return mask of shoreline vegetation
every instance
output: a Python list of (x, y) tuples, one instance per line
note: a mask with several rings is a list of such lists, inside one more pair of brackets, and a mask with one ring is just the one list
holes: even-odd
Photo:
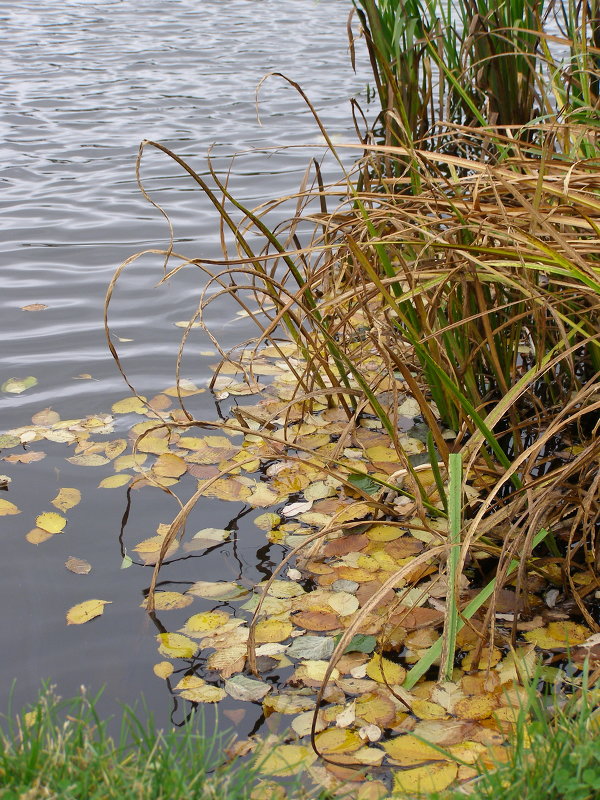
[[(600, 199), (599, 102), (600, 14), (597, 3), (455, 0), (356, 0), (360, 33), (349, 24), (351, 58), (363, 37), (382, 114), (356, 145), (334, 145), (299, 85), (279, 74), (306, 99), (341, 177), (327, 186), (315, 161), (296, 196), (273, 200), (254, 210), (242, 206), (210, 163), (207, 179), (161, 143), (143, 141), (136, 167), (141, 190), (144, 154), (156, 150), (179, 164), (215, 209), (224, 250), (220, 261), (183, 257), (170, 245), (164, 252), (164, 282), (183, 268), (200, 272), (203, 283), (196, 313), (186, 324), (177, 361), (176, 408), (138, 395), (114, 405), (113, 412), (143, 415), (127, 462), (133, 487), (168, 492), (185, 473), (199, 482), (170, 525), (132, 549), (153, 572), (145, 607), (153, 619), (201, 599), (205, 607), (179, 627), (159, 625), (157, 675), (170, 682), (177, 663), (179, 696), (198, 706), (230, 697), (260, 704), (271, 721), (287, 717), (285, 737), (238, 743), (233, 750), (252, 759), (238, 767), (199, 797), (251, 797), (235, 781), (311, 778), (323, 793), (369, 800), (453, 791), (459, 784), (474, 797), (591, 798), (600, 789), (595, 707), (600, 666), (600, 556)], [(205, 529), (186, 539), (197, 503), (207, 496), (264, 510), (252, 521), (288, 553), (270, 577), (252, 590), (228, 581), (197, 581), (184, 594), (156, 590), (160, 569), (178, 547), (211, 547), (228, 540), (231, 530)], [(197, 388), (181, 380), (185, 349), (197, 330), (207, 335), (222, 357), (210, 387), (230, 408), (224, 420), (198, 420), (189, 407)], [(44, 713), (38, 711), (3, 741), (3, 770), (53, 761)], [(212, 302), (234, 300), (259, 328), (256, 338), (224, 352), (203, 318)], [(109, 322), (110, 305), (123, 271), (147, 251), (121, 264), (108, 289), (104, 314), (108, 345), (126, 380)], [(81, 624), (104, 613), (105, 600), (91, 600), (69, 610), (68, 623)], [(168, 733), (163, 764), (180, 771), (168, 797), (175, 797), (189, 763), (175, 767), (165, 752), (178, 749)], [(92, 707), (74, 739), (103, 735)], [(289, 222), (270, 227), (269, 214), (291, 207)], [(355, 147), (359, 157), (349, 171), (340, 153)], [(235, 615), (219, 603), (243, 603)], [(122, 757), (108, 745), (108, 762)]]

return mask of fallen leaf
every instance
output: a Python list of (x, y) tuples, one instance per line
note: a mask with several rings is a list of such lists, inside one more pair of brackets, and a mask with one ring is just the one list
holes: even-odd
[(29, 312), (33, 312), (40, 311), (44, 310), (48, 308), (48, 306), (42, 303), (32, 303), (34, 304), (29, 304), (22, 307), (21, 306), (21, 310)]
[(32, 422), (37, 425), (44, 426), (50, 426), (60, 421), (60, 415), (50, 407), (48, 407), (36, 413), (32, 416)]
[(266, 619), (258, 622), (255, 627), (255, 640), (257, 644), (264, 643), (281, 642), (289, 637), (293, 629), (292, 623), (286, 621), (274, 619)]
[(200, 597), (216, 600), (230, 600), (238, 598), (248, 594), (248, 590), (239, 584), (232, 582), (228, 582), (220, 581), (216, 582), (204, 581), (197, 581), (186, 591), (190, 594)]
[(9, 501), (0, 498), (0, 516), (15, 515), (21, 513), (20, 509), (16, 505)]
[(88, 455), (83, 454), (70, 457), (65, 460), (71, 463), (80, 466), (88, 466), (92, 467), (99, 466), (109, 463), (109, 459), (97, 453), (93, 453)]
[[(193, 602), (193, 598), (181, 593), (173, 591), (159, 591), (154, 593), (154, 606), (156, 611), (161, 611), (184, 608)], [(147, 607), (147, 599), (141, 605), (141, 607)]]
[(105, 601), (97, 599), (92, 599), (78, 604), (72, 607), (67, 611), (66, 618), (68, 625), (74, 624), (81, 625), (103, 614), (105, 605), (113, 601)]
[(317, 756), (309, 747), (302, 745), (284, 745), (273, 747), (262, 760), (259, 760), (258, 769), (259, 773), (281, 777), (292, 776), (305, 769), (313, 763)]
[(128, 397), (114, 403), (111, 408), (112, 412), (118, 414), (134, 413), (140, 415), (145, 415), (147, 411), (146, 397), (140, 396), (140, 398), (134, 396), (132, 397)]
[(26, 539), (29, 543), (38, 545), (38, 544), (42, 543), (50, 538), (55, 535), (36, 527), (29, 531), (26, 535)]
[(165, 680), (173, 674), (174, 668), (173, 664), (167, 661), (163, 661), (158, 663), (153, 666), (153, 671), (156, 676)]
[(223, 611), (217, 611), (197, 613), (188, 619), (181, 631), (187, 635), (195, 636), (204, 634), (222, 627), (230, 618), (229, 614)]
[(368, 663), (366, 672), (367, 676), (376, 681), (382, 683), (386, 683), (390, 685), (397, 685), (402, 684), (406, 675), (406, 670), (399, 664), (383, 657), (379, 654), (375, 654)]
[(131, 474), (123, 473), (109, 476), (105, 478), (98, 484), (98, 488), (117, 488), (126, 484), (131, 480)]
[(315, 743), (318, 751), (325, 754), (345, 753), (349, 753), (359, 749), (364, 744), (358, 733), (354, 731), (336, 727), (324, 731), (316, 736)]
[(59, 533), (65, 528), (67, 521), (64, 517), (54, 512), (44, 512), (36, 518), (36, 526), (41, 529), (53, 534)]
[(1, 391), (14, 394), (19, 394), (36, 385), (38, 382), (37, 378), (31, 376), (24, 378), (11, 378), (4, 382), (0, 387)]
[(62, 511), (66, 511), (75, 506), (81, 501), (81, 492), (75, 488), (60, 488), (58, 495), (50, 502), (57, 508)]
[(457, 778), (458, 768), (457, 763), (437, 763), (398, 772), (394, 774), (394, 792), (405, 793), (409, 795), (420, 794), (429, 794), (442, 791), (448, 787)]
[(179, 696), (191, 702), (200, 703), (216, 703), (223, 699), (226, 695), (225, 691), (222, 688), (208, 684), (192, 689), (182, 691)]
[(253, 702), (261, 700), (272, 688), (272, 686), (261, 681), (252, 679), (242, 675), (236, 675), (225, 682), (224, 688), (227, 694), (236, 700)]
[(165, 656), (175, 658), (192, 658), (198, 650), (198, 644), (191, 639), (183, 635), (175, 633), (159, 633), (156, 638), (159, 644), (159, 652)]
[(90, 563), (85, 560), (70, 556), (65, 563), (66, 568), (70, 571), (76, 574), (88, 574), (92, 568)]

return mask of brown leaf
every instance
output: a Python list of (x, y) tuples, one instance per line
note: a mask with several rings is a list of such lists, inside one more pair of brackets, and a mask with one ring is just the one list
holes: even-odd
[(301, 611), (295, 614), (291, 618), (292, 622), (299, 627), (314, 631), (330, 631), (339, 629), (342, 625), (337, 614), (321, 611), (309, 610), (307, 611)]
[(23, 453), (13, 454), (3, 457), (2, 460), (11, 463), (32, 463), (41, 460), (46, 457), (46, 453), (42, 451), (28, 451)]
[(70, 556), (65, 563), (66, 568), (72, 572), (79, 575), (88, 574), (92, 568), (90, 563), (85, 560), (78, 558)]

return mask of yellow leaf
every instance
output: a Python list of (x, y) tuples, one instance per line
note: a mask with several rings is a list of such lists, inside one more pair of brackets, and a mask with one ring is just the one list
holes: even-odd
[(412, 795), (416, 793), (425, 794), (442, 791), (448, 787), (457, 778), (458, 768), (457, 763), (438, 763), (398, 772), (394, 776), (394, 792)]
[(53, 505), (61, 511), (65, 511), (77, 505), (81, 500), (81, 492), (75, 488), (61, 488), (55, 498), (51, 501)]
[(187, 620), (183, 628), (181, 629), (183, 633), (192, 636), (205, 633), (216, 630), (229, 620), (229, 616), (226, 612), (217, 610), (212, 612), (204, 612), (193, 615)]
[[(154, 598), (155, 610), (160, 611), (184, 608), (193, 602), (193, 598), (188, 595), (173, 591), (160, 591), (155, 593)], [(144, 601), (141, 605), (141, 607), (147, 607), (147, 601)]]
[(207, 660), (206, 668), (217, 671), (227, 673), (227, 677), (235, 671), (241, 671), (244, 666), (246, 655), (246, 645), (236, 645), (212, 653)]
[(259, 529), (263, 530), (268, 531), (276, 527), (281, 521), (281, 517), (275, 513), (267, 512), (258, 516), (254, 519), (254, 523)]
[(257, 482), (255, 486), (245, 501), (253, 507), (266, 507), (271, 506), (280, 501), (281, 496), (269, 489), (267, 484), (262, 482)]
[(131, 477), (128, 473), (124, 473), (109, 476), (101, 481), (98, 486), (100, 488), (117, 488), (124, 485), (128, 483)]
[(11, 515), (15, 515), (21, 513), (20, 509), (15, 505), (11, 502), (0, 498), (0, 516)]
[(168, 451), (169, 444), (168, 439), (154, 436), (145, 436), (137, 445), (137, 451), (161, 455)]
[(482, 695), (468, 696), (457, 701), (452, 708), (452, 712), (456, 717), (460, 719), (476, 721), (486, 719), (490, 717), (499, 704), (498, 699), (495, 695), (489, 694), (480, 694)]
[(559, 641), (563, 641), (566, 646), (582, 644), (593, 633), (590, 629), (583, 625), (572, 622), (553, 622), (548, 625), (548, 635)]
[(156, 676), (163, 679), (167, 679), (173, 673), (174, 669), (173, 665), (170, 662), (164, 661), (158, 663), (153, 666), (153, 671)]
[(103, 614), (104, 606), (113, 601), (105, 601), (97, 599), (92, 599), (83, 602), (72, 607), (68, 610), (66, 616), (67, 624), (83, 624)]
[(268, 695), (263, 701), (263, 707), (268, 710), (283, 714), (297, 714), (307, 710), (314, 709), (314, 697), (297, 694), (283, 694), (281, 695)]
[(130, 455), (121, 456), (115, 459), (114, 466), (115, 471), (119, 472), (126, 469), (141, 467), (147, 459), (147, 454), (143, 453), (136, 453), (135, 456), (130, 454)]
[(371, 447), (366, 450), (367, 456), (374, 462), (398, 462), (398, 455), (394, 448), (388, 448), (380, 445), (378, 446)]
[(240, 448), (232, 443), (229, 439), (223, 436), (208, 436), (203, 438), (197, 437), (181, 437), (178, 442), (178, 446), (182, 448), (194, 451), (193, 458), (187, 459), (195, 463), (208, 464), (216, 464), (231, 457), (238, 452)]
[(255, 629), (255, 639), (256, 643), (281, 642), (289, 637), (293, 629), (292, 624), (287, 621), (272, 619), (267, 619), (258, 622)]
[(411, 709), (414, 714), (421, 719), (426, 720), (431, 720), (448, 719), (449, 716), (445, 709), (439, 704), (423, 699), (417, 698), (412, 704)]
[(432, 761), (447, 760), (447, 758), (438, 750), (415, 736), (408, 734), (396, 737), (382, 744), (388, 754), (395, 762), (401, 766), (410, 766), (427, 761)]
[(192, 658), (198, 650), (198, 644), (188, 637), (175, 633), (159, 633), (156, 638), (159, 644), (159, 652), (166, 657), (179, 658)]
[(310, 766), (316, 758), (316, 754), (309, 747), (302, 745), (280, 745), (271, 749), (263, 760), (259, 760), (259, 773), (283, 777), (294, 775)]
[(174, 689), (178, 691), (197, 688), (206, 685), (206, 681), (198, 676), (196, 675), (186, 675), (175, 685)]
[(366, 532), (366, 536), (372, 541), (379, 542), (385, 542), (392, 541), (404, 535), (405, 530), (395, 526), (380, 524), (372, 527)]
[(134, 413), (142, 415), (146, 414), (148, 409), (144, 401), (148, 399), (142, 396), (139, 400), (138, 397), (128, 397), (114, 403), (111, 408), (114, 413), (119, 414)]
[(179, 696), (191, 702), (215, 703), (220, 701), (226, 696), (226, 692), (222, 688), (208, 684), (203, 685), (203, 686), (182, 691)]
[(127, 445), (127, 441), (124, 439), (120, 439), (107, 442), (105, 446), (105, 455), (111, 460), (119, 456), (126, 449)]
[(344, 591), (338, 592), (331, 592), (331, 596), (327, 600), (328, 605), (338, 614), (341, 616), (347, 616), (354, 613), (359, 608), (359, 602), (356, 596)]
[(369, 678), (381, 683), (386, 683), (390, 685), (395, 685), (402, 684), (406, 675), (406, 670), (400, 665), (376, 653), (368, 663), (366, 672)]
[(326, 754), (343, 753), (349, 753), (357, 750), (363, 745), (363, 741), (356, 731), (339, 728), (331, 728), (316, 735), (316, 743), (318, 751)]
[(76, 455), (65, 459), (71, 463), (80, 466), (100, 466), (109, 463), (109, 459), (97, 453), (93, 453), (89, 454)]
[(41, 529), (49, 533), (54, 534), (60, 533), (66, 525), (67, 521), (64, 517), (54, 512), (44, 512), (36, 518), (36, 526)]
[(394, 719), (396, 711), (395, 707), (392, 701), (388, 698), (373, 692), (357, 698), (355, 710), (356, 716), (368, 723), (386, 727), (389, 722)]
[(172, 453), (166, 453), (159, 456), (153, 466), (153, 472), (157, 475), (164, 477), (168, 477), (177, 478), (184, 474), (187, 470), (187, 466), (184, 460), (178, 456)]

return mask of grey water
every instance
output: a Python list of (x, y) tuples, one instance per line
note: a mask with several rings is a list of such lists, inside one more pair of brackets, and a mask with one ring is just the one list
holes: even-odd
[[(142, 198), (135, 181), (135, 159), (141, 139), (154, 139), (180, 154), (202, 175), (207, 175), (206, 153), (212, 146), (216, 169), (226, 172), (235, 153), (230, 180), (233, 191), (250, 206), (297, 190), (310, 158), (324, 155), (319, 130), (301, 97), (280, 78), (270, 77), (260, 89), (258, 121), (255, 89), (267, 72), (282, 72), (303, 86), (331, 135), (354, 140), (349, 98), (361, 93), (368, 81), (365, 57), (356, 74), (350, 69), (345, 26), (351, 4), (346, 0), (151, 0), (4, 0), (0, 5), (0, 255), (2, 279), (0, 297), (0, 385), (10, 377), (36, 376), (38, 384), (20, 395), (0, 393), (0, 431), (28, 424), (33, 413), (50, 405), (64, 420), (104, 412), (129, 393), (107, 349), (102, 322), (104, 294), (117, 265), (138, 250), (166, 247), (168, 228), (162, 216)], [(48, 453), (44, 460), (29, 464), (0, 462), (0, 471), (13, 479), (6, 497), (19, 506), (20, 515), (0, 517), (0, 712), (5, 711), (12, 680), (14, 707), (33, 700), (43, 678), (51, 680), (65, 696), (85, 685), (95, 692), (105, 685), (104, 708), (110, 712), (142, 695), (159, 721), (181, 721), (184, 712), (154, 673), (157, 628), (139, 606), (151, 576), (148, 567), (120, 568), (123, 549), (153, 534), (159, 522), (168, 522), (178, 508), (164, 493), (133, 493), (130, 508), (124, 490), (98, 490), (99, 470), (70, 465), (65, 446), (44, 442), (35, 445)], [(110, 321), (129, 377), (141, 393), (153, 394), (172, 384), (181, 330), (174, 323), (190, 318), (203, 285), (197, 270), (182, 271), (169, 285), (158, 287), (163, 260), (148, 255), (126, 268), (115, 295)], [(147, 153), (141, 169), (145, 187), (173, 219), (176, 251), (204, 258), (219, 258), (219, 224), (207, 200), (175, 163), (156, 151)], [(281, 548), (270, 546), (242, 511), (233, 543), (202, 558), (185, 554), (163, 570), (164, 588), (178, 589), (207, 576), (251, 582), (266, 575), (281, 555)], [(83, 502), (69, 512), (66, 532), (35, 547), (24, 538), (61, 486), (79, 487)], [(231, 306), (214, 304), (207, 317), (214, 334), (228, 346), (253, 333)], [(82, 627), (65, 625), (65, 611), (74, 604), (95, 597), (111, 601), (103, 617)], [(210, 342), (198, 343), (182, 374), (203, 386), (210, 377)], [(239, 508), (214, 500), (201, 506), (201, 526), (227, 527)], [(214, 420), (217, 412), (208, 391), (194, 400), (195, 416)], [(63, 565), (69, 555), (87, 559), (94, 567), (88, 576), (72, 575)], [(166, 612), (157, 625), (182, 625), (186, 612)], [(260, 726), (259, 707), (248, 713), (239, 730)], [(129, 420), (118, 419), (114, 437), (126, 435)], [(45, 304), (45, 311), (22, 311), (29, 304)]]

